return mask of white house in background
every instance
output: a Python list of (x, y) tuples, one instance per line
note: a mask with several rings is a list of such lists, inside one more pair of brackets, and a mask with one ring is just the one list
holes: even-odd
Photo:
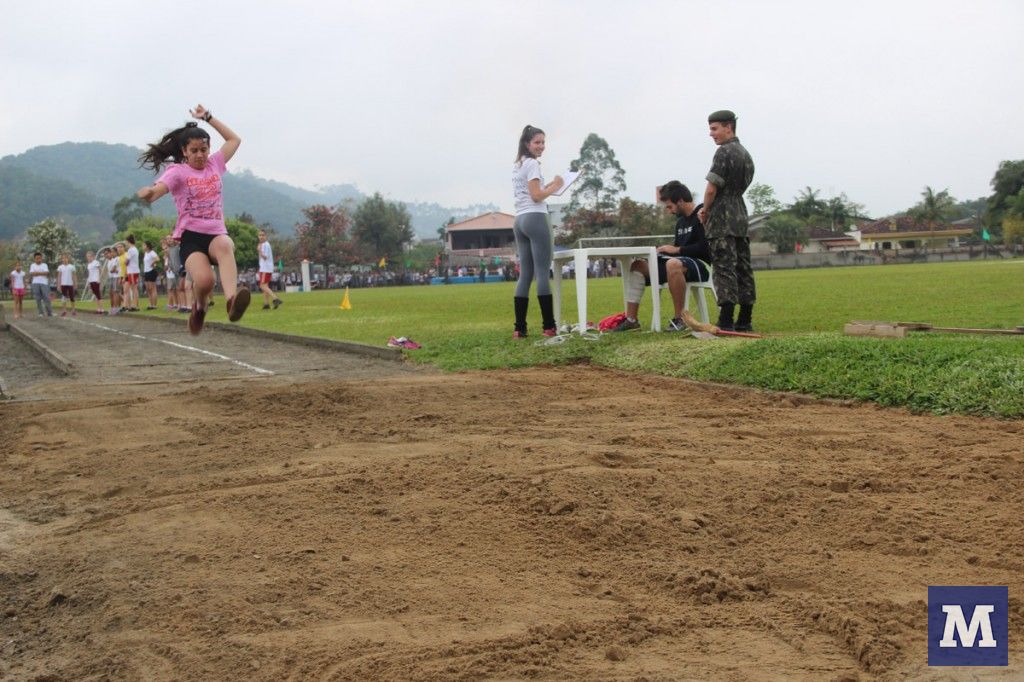
[(975, 225), (962, 223), (955, 225), (937, 222), (931, 223), (917, 220), (910, 216), (898, 216), (860, 224), (849, 234), (859, 241), (861, 250), (889, 250), (912, 249), (924, 247), (932, 249), (957, 248), (960, 239), (971, 236), (975, 230)]
[(860, 250), (860, 242), (849, 233), (821, 228), (809, 228), (808, 233), (808, 240), (801, 250), (802, 253), (821, 253), (854, 250)]

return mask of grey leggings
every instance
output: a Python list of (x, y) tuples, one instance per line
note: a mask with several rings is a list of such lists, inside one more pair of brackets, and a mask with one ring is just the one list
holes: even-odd
[(552, 260), (552, 235), (548, 222), (548, 214), (535, 212), (516, 216), (514, 224), (514, 232), (520, 268), (520, 272), (515, 291), (515, 297), (528, 297), (531, 280), (537, 277), (536, 295), (541, 296), (551, 294), (550, 281), (550, 271)]
[(52, 308), (49, 293), (49, 284), (31, 283), (32, 293), (36, 303), (38, 311), (41, 316), (44, 312), (44, 304), (46, 314), (52, 315)]

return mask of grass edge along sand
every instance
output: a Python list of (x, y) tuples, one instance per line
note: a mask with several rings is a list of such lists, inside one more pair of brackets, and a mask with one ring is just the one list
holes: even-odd
[[(276, 311), (262, 311), (258, 293), (242, 325), (294, 334), (383, 345), (389, 336), (408, 336), (424, 344), (423, 350), (405, 352), (410, 359), (454, 371), (584, 363), (631, 371), (803, 393), (819, 397), (860, 400), (922, 412), (1024, 418), (1024, 337), (1009, 337), (913, 334), (907, 339), (851, 338), (834, 331), (851, 319), (913, 320), (953, 326), (1000, 326), (992, 322), (1024, 316), (1024, 261), (1007, 261), (758, 272), (757, 328), (768, 333), (767, 339), (700, 341), (668, 333), (606, 334), (597, 342), (572, 338), (559, 345), (537, 346), (537, 329), (526, 342), (510, 339), (512, 284), (403, 287), (351, 290), (353, 310), (339, 310), (343, 289), (283, 295), (286, 304)], [(591, 280), (589, 317), (594, 320), (621, 310), (621, 279)], [(574, 281), (563, 287), (564, 319), (576, 318)], [(649, 292), (640, 315), (645, 328), (650, 324)], [(662, 292), (663, 318), (670, 312), (670, 297)], [(220, 321), (225, 311), (217, 305), (208, 319)], [(536, 304), (532, 301), (530, 324), (536, 324)]]

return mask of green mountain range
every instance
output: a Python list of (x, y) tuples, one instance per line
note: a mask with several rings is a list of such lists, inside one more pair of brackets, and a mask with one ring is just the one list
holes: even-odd
[[(61, 144), (35, 147), (21, 154), (0, 158), (0, 240), (21, 238), (28, 227), (47, 217), (60, 217), (85, 239), (99, 241), (111, 234), (115, 228), (111, 216), (115, 202), (154, 180), (153, 172), (138, 167), (137, 159), (141, 151), (128, 145), (97, 142), (81, 143), (66, 142)], [(332, 185), (311, 190), (260, 177), (244, 170), (225, 175), (225, 210), (228, 215), (251, 214), (260, 223), (268, 223), (281, 235), (293, 235), (295, 223), (303, 221), (302, 209), (315, 204), (335, 205), (347, 200), (357, 203), (367, 196), (351, 184)], [(453, 217), (459, 220), (499, 209), (489, 204), (453, 208), (431, 203), (404, 202), (411, 215), (413, 231), (421, 237), (436, 237), (437, 228)], [(161, 201), (153, 205), (154, 214), (173, 218), (176, 210), (172, 201)]]

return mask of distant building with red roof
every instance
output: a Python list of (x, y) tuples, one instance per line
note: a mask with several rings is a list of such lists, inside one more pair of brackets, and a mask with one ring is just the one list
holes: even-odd
[(974, 234), (974, 225), (959, 222), (955, 225), (941, 222), (922, 221), (910, 216), (895, 216), (861, 224), (849, 234), (860, 242), (860, 248), (866, 250), (891, 250), (924, 248), (941, 249), (959, 247), (959, 240)]
[(446, 226), (445, 233), (446, 250), (454, 255), (497, 256), (511, 256), (515, 254), (515, 240), (513, 230), (515, 215), (500, 212), (489, 212), (476, 217)]

